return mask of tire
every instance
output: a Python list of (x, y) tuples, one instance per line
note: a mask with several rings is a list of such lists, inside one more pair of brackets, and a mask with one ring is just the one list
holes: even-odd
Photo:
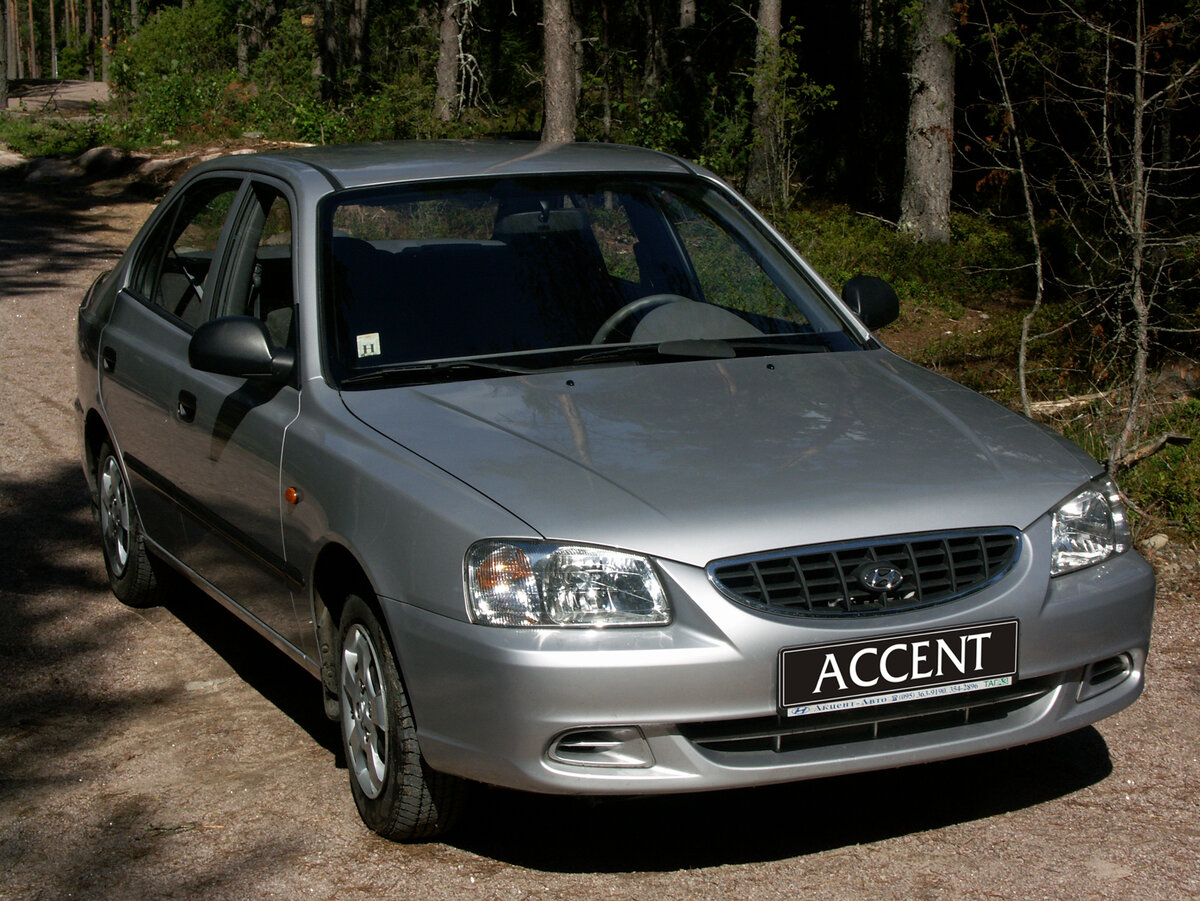
[(101, 446), (97, 456), (96, 479), (99, 503), (99, 516), (104, 560), (111, 588), (115, 596), (126, 605), (138, 608), (155, 606), (162, 601), (162, 575), (159, 564), (149, 556), (142, 537), (140, 523), (130, 490), (119, 461), (107, 440)]
[(340, 621), (338, 670), (343, 744), (353, 797), (365, 825), (390, 840), (405, 842), (433, 838), (452, 828), (464, 804), (465, 786), (461, 779), (434, 771), (425, 763), (418, 745), (413, 717), (388, 638), (374, 612), (359, 596), (349, 596)]

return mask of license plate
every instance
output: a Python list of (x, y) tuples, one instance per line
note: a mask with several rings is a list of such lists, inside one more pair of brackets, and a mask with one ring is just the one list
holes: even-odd
[(1017, 673), (1018, 621), (1012, 620), (786, 649), (779, 654), (779, 707), (789, 717), (924, 699), (1011, 685)]

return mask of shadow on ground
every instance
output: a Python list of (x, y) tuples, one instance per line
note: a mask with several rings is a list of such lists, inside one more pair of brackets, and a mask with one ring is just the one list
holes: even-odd
[(474, 795), (463, 825), (448, 840), (457, 847), (526, 868), (555, 872), (658, 872), (785, 859), (930, 830), (1015, 811), (1068, 795), (1104, 779), (1113, 770), (1107, 746), (1097, 730), (1090, 728), (1030, 746), (946, 762), (754, 789), (654, 798), (593, 802), (482, 788)]
[[(101, 270), (113, 264), (129, 239), (127, 230), (106, 225), (103, 211), (111, 204), (127, 202), (128, 197), (99, 198), (79, 189), (55, 188), (49, 198), (46, 186), (30, 186), (13, 178), (0, 176), (0, 297), (16, 298), (71, 284), (70, 278), (76, 270)], [(29, 268), (36, 269), (37, 281), (30, 281), (26, 273)], [(20, 259), (22, 266), (14, 265)]]

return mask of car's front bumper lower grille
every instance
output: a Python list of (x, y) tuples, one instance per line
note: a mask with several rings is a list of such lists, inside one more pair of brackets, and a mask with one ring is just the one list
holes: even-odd
[[(920, 535), (780, 551), (733, 559), (716, 561), (708, 566), (709, 579), (727, 596), (743, 604), (777, 614), (838, 616), (892, 612), (947, 602), (978, 590), (1002, 577), (1015, 564), (1020, 552), (1021, 534), (1011, 528), (936, 535)], [(869, 588), (861, 575), (874, 570), (892, 570), (901, 577), (894, 588)]]
[(1043, 678), (1024, 680), (1012, 686), (941, 698), (794, 717), (779, 716), (706, 723), (681, 724), (678, 728), (684, 737), (702, 749), (723, 753), (774, 752), (779, 753), (925, 733), (977, 723), (1001, 720), (1038, 702), (1061, 684), (1061, 676), (1057, 674)]

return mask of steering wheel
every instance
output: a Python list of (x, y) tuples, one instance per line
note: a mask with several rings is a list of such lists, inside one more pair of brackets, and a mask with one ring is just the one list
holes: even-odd
[(660, 293), (645, 296), (634, 300), (624, 305), (607, 318), (600, 326), (591, 340), (592, 344), (604, 344), (618, 326), (633, 315), (650, 309), (669, 304), (681, 302), (691, 302), (690, 298), (671, 293)]

